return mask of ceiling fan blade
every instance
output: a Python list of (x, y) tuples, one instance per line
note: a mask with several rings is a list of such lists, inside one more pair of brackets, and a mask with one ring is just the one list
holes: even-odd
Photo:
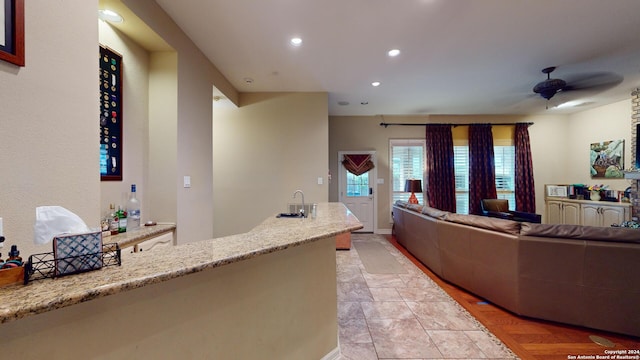
[(575, 76), (566, 80), (567, 84), (562, 90), (563, 92), (570, 91), (587, 91), (595, 93), (601, 92), (617, 86), (622, 82), (624, 78), (617, 74), (609, 72), (599, 72), (595, 73), (591, 73)]

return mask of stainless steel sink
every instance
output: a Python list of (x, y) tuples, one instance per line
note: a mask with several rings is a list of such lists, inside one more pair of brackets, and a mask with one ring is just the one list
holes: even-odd
[(281, 213), (276, 216), (278, 218), (302, 218), (303, 216), (302, 214), (298, 213)]

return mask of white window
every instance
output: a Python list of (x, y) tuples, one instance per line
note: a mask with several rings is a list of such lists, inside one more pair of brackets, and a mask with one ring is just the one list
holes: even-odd
[(469, 165), (468, 146), (454, 146), (454, 171), (455, 181), (456, 203), (456, 212), (462, 214), (468, 214), (469, 210), (468, 204), (469, 178)]
[[(497, 194), (497, 199), (509, 199), (509, 210), (515, 210), (515, 147), (511, 145), (507, 146), (494, 146), (495, 177)], [(468, 214), (469, 210), (469, 198), (468, 194), (469, 190), (469, 165), (468, 146), (454, 146), (455, 187), (456, 191), (456, 213)]]
[[(392, 204), (399, 200), (408, 201), (411, 194), (404, 192), (405, 181), (408, 179), (417, 179), (422, 180), (423, 192), (425, 188), (424, 176), (425, 172), (425, 140), (412, 140), (408, 139), (400, 140), (392, 140), (390, 140), (391, 185), (391, 196)], [(416, 193), (416, 197), (421, 205), (425, 205), (424, 200), (423, 193)]]

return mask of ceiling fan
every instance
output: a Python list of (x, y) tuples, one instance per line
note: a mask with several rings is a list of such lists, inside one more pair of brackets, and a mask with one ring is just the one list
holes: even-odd
[(561, 91), (565, 88), (567, 84), (564, 80), (560, 79), (554, 79), (550, 78), (550, 73), (554, 71), (557, 67), (549, 67), (542, 69), (543, 73), (547, 74), (547, 80), (543, 81), (536, 84), (533, 89), (534, 92), (541, 95), (544, 99), (550, 100), (557, 92)]
[(586, 74), (569, 81), (551, 78), (550, 75), (557, 67), (546, 67), (541, 72), (547, 75), (547, 79), (536, 84), (533, 89), (534, 93), (538, 94), (547, 100), (549, 100), (559, 92), (563, 92), (581, 90), (588, 90), (592, 92), (600, 92), (615, 86), (622, 82), (623, 77), (614, 73), (604, 72), (599, 72)]

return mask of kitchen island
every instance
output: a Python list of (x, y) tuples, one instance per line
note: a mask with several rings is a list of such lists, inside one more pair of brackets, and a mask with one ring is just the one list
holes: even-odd
[(275, 214), (247, 233), (137, 253), (122, 252), (122, 265), (65, 277), (35, 281), (26, 286), (16, 285), (0, 289), (0, 342), (5, 356), (19, 356), (23, 358), (228, 358), (329, 359), (338, 355), (335, 252), (335, 236), (362, 228), (358, 220), (342, 203), (324, 203), (318, 205), (317, 219), (276, 218)]

